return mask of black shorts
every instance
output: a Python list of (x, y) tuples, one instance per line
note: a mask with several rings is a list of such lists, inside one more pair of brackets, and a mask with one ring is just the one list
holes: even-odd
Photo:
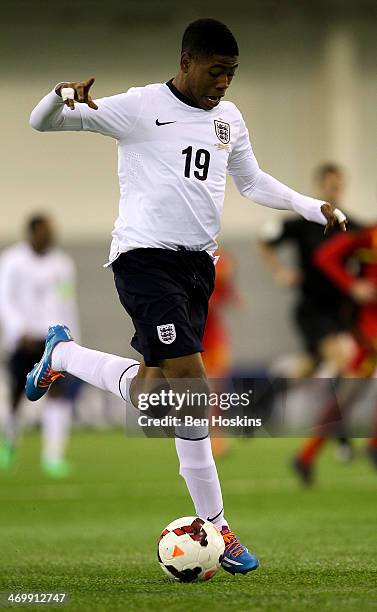
[(294, 314), (295, 322), (301, 333), (303, 338), (305, 348), (312, 356), (319, 356), (320, 344), (326, 337), (346, 331), (352, 328), (352, 317), (353, 319), (352, 305), (345, 301), (344, 303), (333, 307), (325, 302), (319, 305), (314, 303), (308, 299), (304, 299), (297, 304)]
[(141, 353), (147, 366), (158, 366), (160, 360), (185, 356), (203, 351), (202, 342), (208, 311), (208, 302), (214, 288), (215, 278), (215, 269), (211, 257), (204, 251), (189, 251), (182, 249), (176, 251), (164, 249), (142, 248), (124, 253), (112, 264), (116, 286), (121, 303), (132, 319), (136, 331), (130, 345)]

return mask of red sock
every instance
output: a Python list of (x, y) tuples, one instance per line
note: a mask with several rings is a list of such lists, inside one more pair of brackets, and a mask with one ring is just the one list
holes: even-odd
[(319, 451), (322, 446), (327, 439), (323, 437), (313, 437), (306, 440), (301, 450), (298, 455), (299, 459), (304, 462), (309, 463), (313, 462)]
[(368, 447), (375, 448), (377, 448), (377, 437), (375, 437), (370, 439), (369, 439), (368, 443)]

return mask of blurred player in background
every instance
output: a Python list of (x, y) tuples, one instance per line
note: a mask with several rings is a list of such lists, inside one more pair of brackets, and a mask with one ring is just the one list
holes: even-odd
[[(44, 338), (50, 325), (57, 321), (68, 324), (79, 333), (75, 293), (75, 267), (71, 258), (55, 245), (55, 234), (51, 220), (45, 215), (35, 215), (28, 221), (26, 229), (26, 240), (6, 248), (0, 255), (0, 318), (3, 342), (6, 354), (10, 394), (10, 406), (6, 418), (3, 444), (0, 448), (0, 468), (10, 468), (13, 462), (19, 426), (19, 409), (24, 396), (25, 375), (39, 358), (44, 345)], [(70, 396), (72, 379), (66, 378), (56, 383), (46, 398), (42, 414), (42, 467), (47, 474), (58, 477), (68, 475), (69, 467), (64, 458), (65, 449), (70, 427), (71, 413), (71, 405)]]
[[(208, 313), (203, 340), (203, 352), (202, 357), (207, 374), (209, 378), (218, 379), (218, 385), (226, 385), (226, 379), (230, 376), (232, 367), (232, 343), (231, 334), (224, 316), (224, 308), (239, 306), (240, 300), (235, 287), (235, 267), (233, 259), (225, 250), (221, 250), (219, 259), (216, 265), (216, 271), (215, 288), (208, 303)], [(228, 451), (229, 445), (227, 438), (221, 437), (220, 432), (212, 430), (213, 434), (211, 441), (214, 455), (219, 456), (223, 455)], [(220, 388), (217, 393), (222, 393)]]
[[(319, 248), (315, 254), (314, 261), (339, 289), (344, 295), (349, 297), (357, 305), (356, 322), (353, 332), (354, 350), (342, 373), (346, 377), (354, 377), (362, 380), (356, 381), (343, 381), (338, 390), (338, 401), (331, 402), (325, 407), (318, 426), (322, 428), (320, 435), (311, 438), (306, 441), (299, 453), (297, 459), (301, 466), (301, 474), (307, 483), (312, 482), (314, 463), (327, 438), (326, 431), (339, 421), (354, 405), (363, 393), (367, 385), (364, 379), (376, 376), (377, 358), (377, 224), (358, 232), (334, 236)], [(377, 468), (377, 420), (372, 424), (372, 438), (368, 441), (367, 454)], [(349, 265), (350, 260), (358, 262), (359, 273), (355, 275)], [(377, 417), (377, 404), (374, 411)]]
[[(293, 314), (295, 323), (303, 342), (304, 352), (288, 372), (287, 376), (299, 378), (309, 376), (336, 377), (348, 361), (352, 350), (352, 342), (348, 333), (354, 322), (354, 307), (351, 300), (314, 264), (313, 255), (317, 247), (328, 240), (329, 236), (323, 233), (318, 225), (299, 217), (287, 219), (280, 223), (267, 224), (259, 244), (259, 251), (277, 284), (284, 288), (297, 289), (297, 299)], [(342, 169), (334, 163), (326, 163), (316, 169), (314, 177), (319, 198), (329, 201), (337, 207), (342, 206), (345, 178)], [(288, 266), (279, 258), (278, 249), (284, 244), (290, 244), (295, 248), (296, 262), (294, 267)], [(343, 434), (339, 439), (337, 458), (343, 461), (349, 460), (353, 455), (349, 440)], [(360, 224), (347, 215), (349, 231), (360, 228)]]
[[(325, 364), (327, 376), (333, 376), (344, 362), (344, 352), (347, 356), (347, 339), (344, 334), (353, 326), (354, 313), (351, 301), (313, 262), (313, 254), (316, 248), (329, 238), (329, 233), (325, 235), (318, 225), (307, 221), (301, 217), (287, 219), (280, 223), (266, 224), (259, 245), (259, 252), (278, 285), (298, 291), (297, 302), (294, 308), (294, 320), (303, 342), (305, 353), (296, 368), (289, 374), (299, 377), (312, 374), (319, 364)], [(344, 174), (340, 167), (331, 162), (318, 167), (314, 175), (319, 198), (330, 202), (337, 207), (341, 206), (344, 187)], [(294, 247), (296, 255), (296, 263), (294, 267), (288, 266), (281, 260), (278, 253), (279, 247), (284, 244), (289, 244)], [(359, 223), (347, 215), (349, 231), (361, 228)], [(325, 375), (324, 368), (321, 373)]]

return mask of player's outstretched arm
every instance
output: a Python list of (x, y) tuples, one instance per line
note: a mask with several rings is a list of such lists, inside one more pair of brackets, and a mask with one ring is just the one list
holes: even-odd
[(257, 251), (266, 267), (271, 273), (273, 278), (278, 286), (289, 289), (299, 286), (302, 280), (302, 276), (299, 270), (284, 264), (280, 259), (275, 250), (275, 248), (262, 240), (259, 240), (257, 244)]
[(247, 128), (240, 115), (240, 126), (238, 138), (232, 151), (228, 163), (228, 172), (232, 177), (239, 192), (245, 197), (261, 205), (277, 209), (288, 210), (293, 210), (308, 220), (325, 225), (325, 234), (338, 223), (343, 231), (346, 231), (346, 218), (344, 214), (329, 203), (300, 194), (261, 170), (256, 159), (252, 149)]
[(94, 81), (93, 77), (86, 81), (78, 82), (68, 82), (60, 83), (48, 94), (41, 100), (31, 113), (30, 123), (33, 128), (41, 132), (50, 131), (87, 131), (101, 134), (119, 140), (127, 137), (128, 133), (133, 129), (141, 113), (142, 107), (142, 96), (143, 88), (131, 88), (126, 92), (98, 99), (94, 103), (90, 91)]
[(241, 194), (255, 202), (262, 205), (278, 209), (283, 209), (295, 211), (307, 220), (316, 222), (325, 226), (324, 234), (326, 234), (338, 224), (342, 231), (346, 231), (347, 220), (345, 215), (333, 205), (327, 202), (321, 201), (299, 193), (264, 172), (259, 168), (257, 174), (252, 177), (243, 176), (239, 177), (237, 176), (233, 177), (236, 185)]
[[(35, 129), (42, 132), (46, 131), (79, 130), (83, 129), (82, 122), (82, 115), (77, 107), (75, 109), (75, 102), (78, 102), (89, 107), (96, 111), (98, 107), (94, 102), (90, 94), (90, 89), (94, 82), (94, 76), (89, 79), (81, 82), (71, 82), (59, 83), (54, 90), (47, 94), (38, 104), (33, 110), (30, 117), (30, 125)], [(64, 95), (62, 98), (62, 91)]]

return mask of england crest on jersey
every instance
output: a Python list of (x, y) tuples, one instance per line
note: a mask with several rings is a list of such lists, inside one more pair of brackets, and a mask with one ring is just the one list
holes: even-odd
[(157, 326), (158, 336), (160, 341), (165, 344), (169, 344), (173, 343), (176, 338), (176, 332), (175, 327), (173, 323), (168, 323), (170, 324), (159, 325)]
[(218, 138), (223, 144), (228, 144), (230, 141), (230, 125), (227, 123), (223, 121), (218, 120), (214, 120), (215, 127), (215, 131)]

